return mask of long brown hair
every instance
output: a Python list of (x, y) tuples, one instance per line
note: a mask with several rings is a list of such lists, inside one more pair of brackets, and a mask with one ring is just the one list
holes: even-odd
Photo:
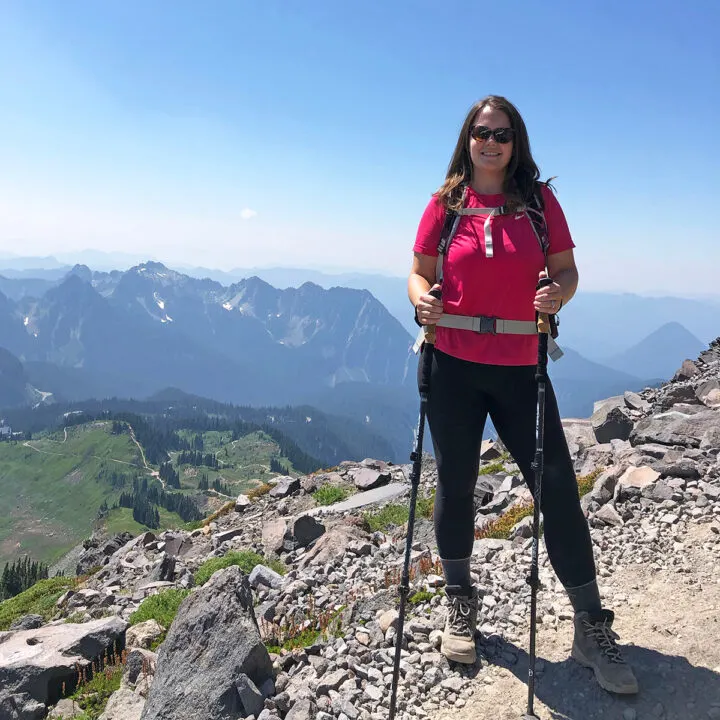
[(512, 103), (502, 96), (490, 95), (475, 103), (469, 111), (462, 126), (456, 146), (449, 164), (445, 182), (439, 189), (436, 194), (445, 207), (459, 210), (462, 194), (462, 186), (471, 183), (473, 168), (469, 150), (470, 129), (477, 113), (487, 107), (504, 112), (508, 117), (514, 133), (512, 156), (506, 171), (503, 191), (506, 197), (506, 202), (509, 207), (520, 205), (529, 201), (533, 194), (540, 175), (539, 169), (532, 157), (526, 126), (518, 110)]

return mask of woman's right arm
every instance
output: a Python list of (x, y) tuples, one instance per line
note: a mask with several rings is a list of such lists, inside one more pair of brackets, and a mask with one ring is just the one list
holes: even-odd
[(443, 312), (442, 300), (429, 294), (429, 290), (441, 288), (436, 282), (436, 269), (437, 257), (415, 252), (408, 281), (408, 296), (412, 304), (416, 309), (416, 316), (419, 322), (424, 325), (436, 324)]
[(431, 289), (440, 288), (436, 281), (437, 250), (445, 217), (445, 209), (434, 195), (427, 205), (420, 221), (413, 249), (414, 255), (408, 282), (408, 296), (412, 304), (416, 309), (416, 317), (420, 323), (426, 325), (435, 324), (442, 313), (442, 301), (428, 294)]

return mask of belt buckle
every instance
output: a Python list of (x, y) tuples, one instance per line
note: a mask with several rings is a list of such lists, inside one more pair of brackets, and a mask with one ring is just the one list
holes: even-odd
[(484, 334), (486, 333), (496, 335), (496, 318), (491, 316), (484, 316), (477, 316), (480, 321), (480, 327), (477, 332)]

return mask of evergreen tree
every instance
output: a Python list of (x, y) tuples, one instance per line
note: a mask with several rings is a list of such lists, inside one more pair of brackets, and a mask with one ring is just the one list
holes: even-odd
[(48, 577), (49, 568), (46, 564), (31, 560), (28, 556), (13, 562), (12, 565), (6, 562), (0, 580), (0, 601), (10, 598), (22, 592), (32, 586), (39, 580), (44, 579)]

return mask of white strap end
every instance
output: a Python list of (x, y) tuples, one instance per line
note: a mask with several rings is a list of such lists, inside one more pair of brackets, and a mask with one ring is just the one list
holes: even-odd
[(564, 354), (562, 350), (555, 341), (552, 337), (548, 337), (548, 354), (552, 361), (556, 361), (560, 359)]

